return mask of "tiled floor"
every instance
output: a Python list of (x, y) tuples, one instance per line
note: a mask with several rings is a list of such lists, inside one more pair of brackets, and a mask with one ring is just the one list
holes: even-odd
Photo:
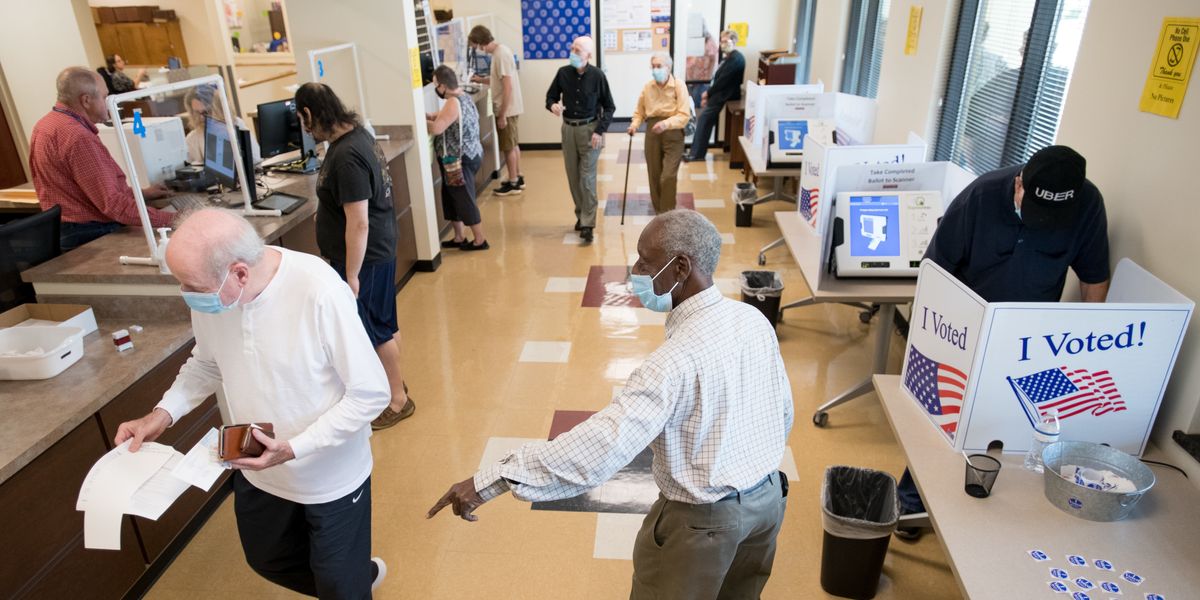
[[(466, 523), (447, 514), (426, 521), (425, 512), (451, 484), (472, 475), (480, 464), (528, 441), (546, 439), (556, 410), (599, 410), (629, 374), (663, 340), (662, 315), (628, 307), (582, 308), (578, 281), (595, 265), (626, 265), (645, 221), (601, 219), (592, 246), (579, 246), (570, 228), (574, 220), (560, 154), (553, 151), (524, 152), (523, 170), (538, 182), (522, 195), (499, 198), (483, 195), (481, 207), (492, 250), (477, 253), (447, 252), (437, 273), (418, 273), (397, 298), (406, 370), (418, 410), (412, 419), (374, 436), (373, 513), (374, 552), (387, 560), (390, 573), (377, 598), (454, 599), (481, 597), (539, 600), (627, 598), (631, 573), (627, 535), (640, 524), (640, 516), (530, 510), (530, 506), (507, 496), (481, 507), (477, 523)], [(816, 430), (809, 421), (815, 407), (861, 378), (871, 361), (871, 336), (852, 307), (820, 305), (789, 311), (778, 332), (796, 403), (796, 422), (789, 441), (796, 468), (774, 571), (763, 597), (769, 599), (826, 598), (819, 585), (821, 546), (820, 478), (827, 464), (854, 464), (900, 473), (904, 462), (877, 401), (871, 395), (831, 411), (829, 427)], [(295, 598), (258, 577), (244, 563), (234, 522), (232, 500), (226, 501), (148, 594), (153, 599), (233, 597)], [(877, 599), (933, 599), (961, 597), (936, 535), (913, 544), (892, 540)], [(796, 208), (779, 202), (757, 207), (753, 228), (735, 228), (732, 204), (697, 201), (695, 206), (738, 243), (723, 246), (717, 277), (722, 292), (737, 298), (740, 271), (755, 268), (758, 249), (779, 236), (771, 212)], [(728, 199), (733, 182), (742, 180), (718, 150), (708, 162), (683, 165), (678, 190), (705, 199)], [(615, 134), (601, 163), (600, 197), (622, 192), (625, 164), (616, 160), (628, 141)], [(571, 342), (566, 364), (517, 363), (527, 341)], [(785, 250), (773, 251), (766, 268), (780, 271), (785, 284), (784, 303), (805, 297), (807, 289)], [(629, 189), (646, 185), (646, 172), (634, 164)], [(897, 373), (904, 345), (895, 338), (891, 363)], [(695, 177), (712, 171), (718, 178)]]

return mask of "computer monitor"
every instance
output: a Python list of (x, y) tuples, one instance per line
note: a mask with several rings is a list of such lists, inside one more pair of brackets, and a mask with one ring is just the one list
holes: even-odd
[(167, 68), (171, 70), (182, 69), (182, 62), (180, 58), (175, 56), (169, 56), (167, 63)]
[(294, 101), (289, 99), (258, 105), (258, 123), (257, 127), (261, 156), (267, 158), (294, 151), (299, 151), (306, 164), (305, 172), (309, 171), (308, 162), (315, 168), (315, 141), (301, 126)]
[(234, 188), (239, 184), (234, 160), (241, 159), (234, 156), (230, 142), (226, 124), (208, 115), (205, 121), (205, 140), (204, 171), (214, 176), (218, 182), (227, 187)]

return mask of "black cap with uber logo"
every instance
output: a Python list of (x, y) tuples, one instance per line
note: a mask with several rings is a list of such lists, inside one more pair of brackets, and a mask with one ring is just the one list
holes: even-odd
[(1056, 228), (1069, 225), (1077, 214), (1084, 190), (1086, 170), (1086, 159), (1070, 147), (1054, 145), (1043, 148), (1034, 153), (1023, 168), (1021, 175), (1024, 191), (1021, 209), (1022, 219), (1027, 226), (1037, 228)]

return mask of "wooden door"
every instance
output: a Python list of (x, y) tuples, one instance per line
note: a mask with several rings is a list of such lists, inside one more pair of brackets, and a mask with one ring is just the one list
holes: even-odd
[(165, 25), (171, 48), (171, 56), (176, 56), (181, 60), (181, 64), (185, 67), (189, 65), (188, 57), (181, 30), (179, 21), (168, 21)]
[(2, 106), (0, 104), (0, 189), (12, 187), (26, 183), (27, 179), (23, 168), (22, 161)]
[(149, 64), (148, 55), (144, 39), (144, 26), (139, 23), (119, 23), (114, 26), (116, 28), (120, 51), (118, 51), (127, 63), (132, 65)]
[(164, 24), (158, 23), (143, 24), (143, 37), (147, 60), (140, 64), (166, 65), (168, 56), (174, 56), (167, 29)]

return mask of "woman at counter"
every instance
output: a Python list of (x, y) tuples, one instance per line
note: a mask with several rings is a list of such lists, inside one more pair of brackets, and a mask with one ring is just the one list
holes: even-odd
[(135, 77), (131, 79), (125, 72), (126, 63), (120, 55), (113, 54), (106, 57), (105, 62), (104, 75), (111, 93), (125, 93), (136, 89), (145, 76), (145, 69), (139, 69), (136, 73)]
[[(442, 65), (435, 69), (433, 79), (436, 94), (445, 101), (439, 112), (426, 114), (428, 132), (434, 136), (434, 151), (442, 176), (442, 200), (444, 217), (452, 222), (455, 238), (441, 242), (442, 248), (459, 248), (466, 251), (486, 250), (490, 248), (483, 230), (480, 212), (476, 204), (475, 175), (482, 163), (483, 149), (480, 142), (479, 115), (474, 102), (460, 89), (456, 73), (449, 67)], [(470, 227), (474, 240), (466, 241), (464, 227)]]
[[(224, 123), (223, 111), (214, 104), (217, 89), (215, 85), (209, 84), (191, 88), (185, 96), (185, 105), (188, 110), (188, 123), (191, 129), (185, 138), (188, 156), (187, 160), (189, 164), (200, 165), (204, 163), (205, 143), (205, 130), (206, 118), (210, 116), (218, 122)], [(256, 137), (251, 135), (251, 142), (254, 165), (262, 161), (260, 149)], [(240, 117), (235, 117), (235, 125), (243, 131), (248, 129)]]
[(388, 428), (412, 415), (416, 409), (404, 383), (398, 334), (395, 280), (397, 236), (392, 181), (383, 152), (372, 135), (364, 128), (357, 114), (347, 108), (326, 84), (308, 83), (296, 90), (295, 105), (302, 125), (316, 141), (329, 143), (317, 180), (318, 207), (316, 217), (316, 236), (320, 252), (347, 283), (357, 299), (359, 316), (386, 372), (391, 390), (391, 404), (371, 423), (374, 430)]

